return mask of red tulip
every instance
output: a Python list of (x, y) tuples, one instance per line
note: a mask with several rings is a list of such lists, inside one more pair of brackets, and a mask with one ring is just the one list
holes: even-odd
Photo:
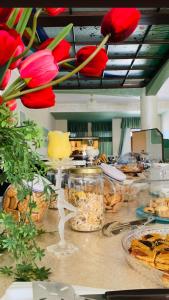
[[(11, 13), (14, 9), (15, 8), (0, 8), (0, 22), (1, 24), (6, 22), (8, 19)], [(17, 19), (16, 17), (15, 24), (14, 24), (15, 26), (18, 22), (24, 10), (24, 8), (20, 8), (18, 13), (17, 15)]]
[(17, 103), (15, 99), (8, 101), (6, 104), (7, 107), (9, 107), (10, 111), (14, 111), (17, 107)]
[[(95, 77), (99, 77), (101, 76), (104, 69), (108, 60), (108, 58), (105, 50), (102, 48), (90, 62), (82, 69), (79, 72), (85, 76)], [(77, 66), (84, 62), (97, 48), (96, 46), (85, 46), (78, 51), (76, 55), (77, 59), (76, 64)]]
[[(23, 52), (24, 48), (24, 45), (22, 40), (19, 34), (13, 29), (8, 28), (6, 25), (2, 24), (0, 26), (0, 66), (4, 65), (10, 58), (13, 54), (15, 58), (18, 54), (19, 54)], [(19, 65), (20, 60), (15, 61), (17, 62), (11, 64), (9, 68), (12, 69), (13, 69)]]
[(101, 26), (101, 33), (105, 36), (110, 33), (111, 34), (110, 41), (115, 42), (117, 42), (122, 41), (130, 36), (137, 26), (140, 18), (140, 12), (135, 8), (112, 8), (104, 17)]
[[(55, 61), (55, 63), (56, 63), (69, 57), (69, 53), (71, 46), (69, 42), (65, 40), (63, 40), (53, 49), (52, 53), (54, 57)], [(38, 49), (41, 50), (46, 48), (54, 39), (55, 38), (49, 38), (43, 42), (39, 47)]]
[(0, 8), (0, 23), (5, 23), (8, 19), (13, 9), (14, 8)]
[(0, 90), (4, 90), (8, 83), (11, 75), (11, 71), (12, 70), (8, 69), (7, 70), (0, 85)]
[(45, 8), (45, 9), (48, 14), (48, 15), (52, 16), (56, 16), (65, 11), (67, 9), (62, 7), (60, 8)]
[(44, 49), (46, 50), (41, 50), (36, 52), (29, 56), (20, 64), (19, 69), (20, 74), (21, 78), (25, 80), (27, 85), (28, 86), (32, 88), (35, 87), (49, 83), (52, 79), (56, 77), (58, 73), (58, 66), (54, 63), (54, 58), (51, 51), (48, 49)]
[(26, 94), (22, 96), (21, 97), (21, 101), (23, 105), (29, 108), (38, 109), (42, 108), (46, 108), (51, 107), (55, 105), (55, 95), (52, 89), (52, 87), (48, 87), (48, 88), (43, 89), (39, 91), (34, 92)]

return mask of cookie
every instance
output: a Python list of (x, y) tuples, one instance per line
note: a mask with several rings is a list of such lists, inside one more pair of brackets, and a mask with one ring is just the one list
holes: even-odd
[(16, 221), (19, 221), (20, 219), (20, 214), (18, 210), (15, 210), (8, 208), (6, 210), (7, 213), (11, 214)]
[(17, 192), (15, 188), (13, 186), (9, 186), (7, 190), (6, 191), (6, 195), (9, 197), (13, 197), (17, 196)]
[(3, 208), (6, 212), (7, 207), (8, 209), (10, 205), (10, 197), (6, 196), (5, 196), (3, 200)]
[(13, 197), (10, 198), (10, 204), (9, 208), (12, 209), (16, 209), (19, 201), (18, 200), (17, 198), (13, 196)]

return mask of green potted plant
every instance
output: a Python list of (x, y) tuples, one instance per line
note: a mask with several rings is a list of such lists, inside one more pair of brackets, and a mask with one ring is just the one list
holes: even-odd
[[(41, 146), (43, 140), (41, 131), (34, 122), (30, 121), (24, 123), (20, 126), (17, 125), (17, 119), (12, 114), (8, 107), (3, 104), (0, 108), (0, 168), (1, 170), (0, 183), (7, 182), (15, 186), (17, 190), (17, 197), (21, 202), (27, 196), (29, 196), (29, 201), (28, 208), (25, 212), (21, 213), (19, 219), (15, 220), (12, 215), (8, 214), (3, 211), (0, 212), (0, 223), (3, 229), (3, 231), (0, 236), (0, 252), (7, 250), (13, 258), (15, 262), (12, 266), (6, 266), (0, 268), (1, 273), (13, 276), (15, 280), (23, 281), (36, 280), (43, 280), (47, 278), (50, 272), (50, 270), (43, 267), (38, 267), (37, 261), (41, 260), (44, 255), (44, 250), (37, 245), (36, 239), (39, 233), (34, 222), (32, 220), (32, 211), (36, 206), (36, 202), (34, 201), (32, 187), (25, 183), (32, 182), (36, 174), (45, 175), (46, 171), (46, 167), (35, 150)], [(51, 191), (50, 186), (46, 185), (44, 191), (47, 201)], [(32, 152), (32, 147), (34, 148)]]

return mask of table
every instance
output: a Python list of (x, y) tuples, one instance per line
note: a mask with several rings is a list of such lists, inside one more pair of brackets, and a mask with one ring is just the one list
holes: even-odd
[[(74, 285), (86, 286), (96, 288), (100, 288), (112, 290), (144, 288), (157, 288), (158, 286), (154, 282), (133, 270), (126, 262), (121, 244), (121, 238), (124, 233), (111, 237), (107, 237), (103, 236), (101, 231), (85, 233), (86, 232), (77, 232), (70, 229), (67, 223), (65, 233), (66, 239), (77, 245), (79, 250), (70, 256), (59, 258), (46, 251), (46, 255), (41, 263), (51, 268), (52, 272), (49, 280), (63, 282)], [(39, 243), (41, 247), (45, 248), (49, 245), (57, 242), (59, 238), (58, 236), (56, 223), (58, 222), (57, 211), (55, 210), (48, 210), (43, 223), (39, 225), (44, 227), (49, 233), (46, 233), (39, 238)], [(130, 203), (126, 203), (118, 213), (105, 213), (105, 221), (115, 220), (126, 221), (136, 219), (135, 212), (136, 203), (132, 202)], [(11, 279), (0, 276), (0, 296), (3, 294), (7, 286), (11, 283)], [(8, 263), (10, 260), (7, 254), (0, 257), (0, 265)]]

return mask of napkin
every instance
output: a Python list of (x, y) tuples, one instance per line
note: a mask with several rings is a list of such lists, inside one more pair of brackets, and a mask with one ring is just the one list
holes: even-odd
[(110, 178), (115, 179), (119, 181), (123, 181), (126, 180), (126, 175), (115, 167), (110, 165), (108, 165), (104, 163), (103, 162), (100, 166), (105, 174), (110, 177)]

